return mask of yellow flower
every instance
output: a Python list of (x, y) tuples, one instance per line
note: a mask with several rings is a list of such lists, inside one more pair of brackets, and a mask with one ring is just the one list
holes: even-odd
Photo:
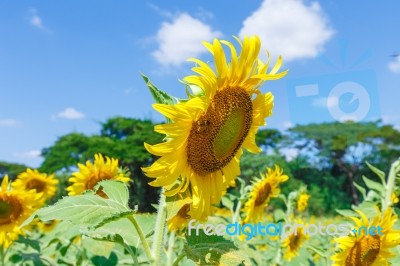
[(301, 247), (305, 240), (307, 240), (309, 237), (305, 232), (304, 228), (305, 224), (300, 220), (296, 220), (296, 224), (299, 225), (304, 225), (302, 226), (297, 226), (294, 231), (293, 233), (292, 233), (283, 240), (282, 245), (285, 249), (284, 258), (286, 261), (290, 261), (298, 255)]
[(103, 180), (118, 180), (126, 183), (130, 181), (129, 176), (123, 171), (119, 168), (117, 159), (106, 157), (106, 162), (101, 154), (96, 154), (95, 157), (94, 163), (88, 160), (85, 165), (81, 164), (78, 164), (79, 172), (74, 172), (69, 180), (73, 184), (67, 188), (67, 190), (69, 195), (78, 195), (86, 190), (93, 189), (97, 183)]
[(56, 192), (58, 181), (53, 175), (49, 175), (41, 173), (36, 170), (27, 169), (26, 171), (18, 175), (17, 179), (12, 183), (12, 188), (16, 190), (24, 191), (28, 191), (34, 189), (38, 193), (42, 193), (40, 200), (43, 204), (47, 199), (49, 199), (54, 196)]
[(19, 235), (23, 234), (23, 230), (19, 227), (38, 207), (38, 200), (41, 196), (41, 194), (35, 193), (34, 190), (27, 191), (11, 190), (8, 180), (7, 174), (3, 179), (0, 189), (0, 246), (7, 248), (17, 239)]
[[(242, 49), (239, 56), (233, 45), (229, 42), (216, 40), (212, 43), (203, 43), (213, 56), (215, 64), (215, 71), (206, 63), (198, 59), (188, 59), (198, 64), (192, 70), (200, 75), (185, 76), (184, 81), (191, 86), (195, 86), (201, 89), (203, 94), (191, 97), (187, 102), (181, 102), (174, 105), (154, 104), (154, 108), (173, 122), (169, 124), (156, 125), (155, 131), (166, 135), (166, 142), (154, 145), (145, 144), (146, 149), (151, 153), (161, 157), (149, 167), (143, 169), (147, 176), (156, 179), (149, 184), (155, 186), (166, 186), (166, 195), (170, 196), (183, 191), (190, 187), (193, 199), (190, 215), (197, 220), (206, 219), (212, 211), (211, 206), (219, 202), (222, 195), (229, 186), (235, 185), (235, 179), (240, 173), (239, 162), (243, 148), (255, 153), (260, 151), (255, 142), (255, 136), (259, 127), (265, 125), (265, 119), (272, 114), (273, 102), (273, 95), (269, 92), (264, 94), (259, 91), (260, 86), (267, 80), (280, 79), (287, 73), (277, 73), (281, 65), (281, 57), (270, 72), (267, 72), (269, 66), (257, 58), (261, 45), (258, 37), (244, 38), (243, 43), (238, 40)], [(230, 48), (231, 60), (228, 64), (222, 44)]]
[(245, 203), (244, 212), (246, 216), (244, 222), (247, 223), (251, 221), (256, 222), (264, 213), (264, 209), (268, 204), (271, 198), (277, 197), (280, 192), (279, 184), (288, 180), (288, 176), (283, 174), (283, 170), (279, 168), (279, 166), (275, 165), (275, 169), (267, 168), (266, 174), (261, 176), (261, 178), (253, 180), (253, 185), (251, 189), (250, 196), (249, 200)]
[(398, 203), (399, 201), (399, 199), (394, 192), (393, 194), (392, 192), (391, 196), (391, 200), (394, 205)]
[(213, 212), (214, 216), (223, 217), (231, 217), (232, 215), (232, 211), (224, 207), (213, 207)]
[(187, 226), (188, 221), (189, 223), (190, 218), (189, 214), (190, 208), (190, 204), (186, 204), (182, 206), (177, 213), (177, 214), (167, 221), (169, 231), (176, 231)]
[[(400, 231), (392, 229), (397, 219), (397, 215), (392, 212), (394, 211), (390, 208), (385, 211), (382, 216), (378, 208), (376, 208), (378, 213), (376, 217), (370, 222), (363, 212), (357, 210), (356, 212), (360, 215), (361, 219), (354, 217), (350, 217), (355, 223), (355, 229), (359, 231), (357, 233), (335, 239), (340, 250), (341, 251), (330, 258), (334, 261), (334, 265), (359, 266), (376, 266), (389, 265), (387, 259), (392, 257), (395, 255), (389, 251), (390, 249), (400, 244)], [(376, 227), (375, 235), (370, 234), (366, 234), (366, 230), (362, 229), (363, 225), (366, 228)], [(379, 233), (379, 226), (381, 229), (381, 236)]]
[(59, 220), (51, 220), (49, 221), (38, 221), (36, 224), (37, 228), (42, 232), (45, 233), (50, 232), (59, 224)]
[(311, 196), (309, 194), (305, 193), (301, 193), (299, 196), (298, 200), (297, 201), (297, 209), (299, 212), (303, 212), (306, 208), (308, 204), (308, 201)]

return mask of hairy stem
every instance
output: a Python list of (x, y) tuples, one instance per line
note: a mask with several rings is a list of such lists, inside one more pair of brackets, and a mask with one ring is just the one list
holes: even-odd
[(172, 264), (173, 255), (173, 251), (175, 240), (175, 233), (176, 232), (172, 231), (169, 236), (168, 244), (167, 257), (167, 266), (171, 266)]
[(161, 190), (160, 198), (157, 215), (153, 240), (152, 249), (154, 260), (153, 265), (157, 265), (155, 266), (161, 265), (160, 262), (161, 252), (162, 248), (165, 229), (166, 219), (166, 198), (164, 194), (164, 189)]
[(149, 246), (147, 240), (146, 242), (145, 236), (143, 232), (133, 215), (129, 215), (128, 218), (134, 226), (138, 234), (147, 257), (151, 263), (154, 262), (154, 258), (152, 254)]
[(395, 186), (395, 182), (396, 176), (400, 169), (400, 159), (396, 160), (391, 166), (387, 182), (386, 187), (385, 203), (383, 207), (383, 211), (392, 205), (392, 201), (391, 197)]

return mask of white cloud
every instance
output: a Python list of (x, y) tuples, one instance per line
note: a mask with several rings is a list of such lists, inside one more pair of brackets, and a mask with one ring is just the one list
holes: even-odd
[(43, 30), (44, 28), (44, 26), (42, 20), (39, 16), (37, 10), (32, 8), (30, 11), (31, 15), (29, 20), (31, 25), (35, 27)]
[(294, 126), (293, 125), (290, 121), (287, 121), (283, 122), (283, 127), (285, 130), (290, 128)]
[(55, 117), (53, 115), (53, 118), (58, 118), (62, 118), (70, 120), (82, 119), (86, 116), (84, 114), (80, 112), (73, 108), (69, 107), (70, 108), (67, 108), (63, 111), (57, 114)]
[(17, 158), (26, 159), (35, 159), (40, 158), (41, 152), (40, 150), (29, 150), (31, 151), (21, 152), (17, 152), (13, 153), (13, 156)]
[(239, 33), (240, 37), (252, 35), (256, 34), (260, 36), (263, 46), (264, 52), (266, 48), (274, 58), (281, 54), (286, 62), (287, 61), (303, 58), (312, 58), (317, 56), (323, 49), (324, 44), (331, 38), (334, 32), (328, 24), (326, 16), (324, 15), (320, 6), (317, 2), (313, 2), (307, 5), (301, 0), (264, 0), (261, 6), (250, 16), (244, 20), (242, 28)]
[(193, 17), (186, 13), (181, 13), (170, 22), (163, 22), (157, 34), (156, 39), (158, 43), (158, 49), (151, 54), (158, 62), (164, 66), (178, 66), (184, 62), (190, 57), (196, 57), (207, 50), (201, 44), (202, 41), (210, 41), (214, 38), (221, 36), (221, 32), (212, 30), (211, 26)]
[(18, 121), (14, 119), (1, 119), (0, 122), (0, 126), (5, 127), (16, 127), (22, 124)]
[(400, 56), (399, 54), (396, 58), (395, 56), (395, 60), (389, 63), (388, 66), (389, 70), (395, 73), (400, 73)]

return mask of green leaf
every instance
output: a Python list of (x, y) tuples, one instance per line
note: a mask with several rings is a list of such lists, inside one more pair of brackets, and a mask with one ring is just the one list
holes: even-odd
[(227, 196), (223, 196), (221, 200), (222, 201), (222, 205), (231, 210), (233, 210), (234, 204), (231, 199), (230, 200)]
[(276, 209), (273, 214), (274, 216), (274, 220), (275, 222), (284, 221), (286, 216), (286, 215), (284, 211), (280, 209)]
[(355, 182), (353, 182), (353, 184), (359, 191), (362, 195), (364, 200), (365, 198), (366, 200), (367, 195), (366, 194), (366, 189), (363, 187), (359, 185)]
[(375, 167), (366, 161), (365, 163), (366, 163), (370, 170), (374, 172), (380, 179), (382, 183), (382, 185), (386, 185), (385, 177), (385, 173), (379, 169)]
[(86, 194), (84, 195), (65, 197), (52, 206), (46, 207), (38, 210), (29, 217), (21, 226), (22, 227), (30, 223), (36, 217), (43, 221), (56, 220), (67, 220), (74, 224), (91, 226), (95, 226), (101, 223), (105, 220), (131, 212), (131, 210), (127, 207), (125, 203), (121, 203), (110, 199), (105, 199), (97, 195)]
[(95, 187), (96, 191), (101, 189), (107, 196), (108, 198), (101, 197), (91, 192), (81, 195), (64, 197), (52, 206), (46, 207), (38, 210), (29, 217), (21, 226), (22, 227), (30, 223), (36, 217), (44, 221), (54, 220), (69, 221), (73, 224), (77, 224), (83, 226), (93, 227), (106, 222), (120, 218), (131, 213), (132, 211), (128, 206), (129, 193), (126, 185), (121, 182), (113, 180), (109, 180), (105, 181), (101, 181), (99, 185)]
[(194, 229), (191, 235), (186, 235), (186, 239), (187, 243), (184, 249), (187, 257), (196, 263), (202, 265), (251, 265), (250, 259), (246, 256), (244, 252), (240, 252), (233, 242), (222, 237), (223, 236), (211, 235), (209, 236), (204, 233), (203, 230), (199, 230), (199, 235), (195, 234)]
[[(93, 239), (113, 242), (120, 243), (124, 243), (131, 246), (138, 247), (140, 243), (140, 239), (135, 228), (128, 218), (123, 218), (118, 220), (110, 222), (99, 227), (93, 230), (89, 230), (83, 231), (83, 234)], [(146, 237), (149, 237), (154, 231), (156, 216), (148, 214), (135, 214), (135, 218)]]
[(115, 244), (111, 242), (99, 241), (84, 235), (81, 239), (81, 244), (83, 248), (84, 248), (91, 253), (94, 254), (101, 256), (108, 256), (112, 251), (115, 245)]
[(128, 188), (123, 182), (115, 180), (105, 180), (98, 183), (95, 188), (96, 191), (100, 190), (100, 189), (107, 195), (110, 200), (121, 203), (121, 204), (126, 206), (128, 209), (129, 193)]
[(358, 215), (357, 213), (351, 210), (343, 209), (344, 210), (336, 209), (336, 213), (337, 212), (341, 215), (345, 217), (357, 217)]
[(40, 253), (41, 250), (40, 243), (38, 240), (26, 238), (22, 236), (20, 236), (17, 241), (19, 243), (20, 243), (24, 244), (27, 248), (28, 246), (32, 248)]
[(110, 266), (114, 266), (118, 265), (118, 259), (117, 255), (113, 252), (111, 252), (108, 258), (104, 257), (105, 256), (95, 256), (91, 258), (92, 263), (96, 266), (102, 266), (106, 265)]
[(375, 191), (380, 195), (383, 195), (385, 190), (385, 189), (382, 184), (379, 183), (371, 180), (364, 176), (362, 176), (363, 180), (368, 188)]
[(148, 77), (143, 74), (141, 74), (141, 75), (150, 91), (154, 99), (157, 103), (172, 105), (175, 103), (174, 99), (176, 99), (165, 92), (159, 89), (152, 83)]

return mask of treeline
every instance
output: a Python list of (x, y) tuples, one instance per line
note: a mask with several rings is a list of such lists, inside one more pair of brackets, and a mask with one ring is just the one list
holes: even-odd
[[(366, 161), (387, 172), (390, 164), (400, 156), (400, 132), (390, 125), (384, 125), (379, 121), (374, 122), (356, 123), (352, 122), (342, 123), (337, 122), (296, 126), (284, 132), (272, 129), (264, 129), (258, 132), (257, 143), (264, 151), (259, 154), (252, 154), (245, 152), (241, 161), (241, 178), (248, 182), (251, 178), (264, 171), (266, 166), (280, 165), (290, 177), (289, 181), (283, 186), (283, 193), (288, 192), (298, 188), (302, 184), (306, 184), (311, 195), (309, 211), (314, 214), (333, 213), (335, 209), (347, 208), (352, 204), (358, 204), (360, 195), (353, 183), (363, 186), (362, 175), (375, 178), (366, 165)], [(84, 163), (98, 153), (108, 156), (118, 158), (121, 166), (130, 170), (132, 182), (130, 189), (132, 205), (137, 205), (140, 211), (154, 211), (152, 204), (157, 203), (159, 190), (146, 184), (150, 181), (141, 171), (141, 167), (149, 165), (156, 159), (144, 149), (143, 143), (155, 144), (160, 142), (163, 136), (153, 131), (154, 125), (151, 121), (120, 117), (108, 119), (102, 126), (99, 134), (89, 136), (79, 133), (70, 133), (59, 138), (54, 145), (43, 149), (42, 154), (44, 161), (38, 170), (48, 173), (56, 173), (60, 181), (59, 197), (64, 196), (70, 173), (76, 170), (77, 163)], [(22, 165), (0, 162), (0, 177), (9, 174), (11, 178), (15, 178), (18, 173), (24, 171), (26, 167)]]

